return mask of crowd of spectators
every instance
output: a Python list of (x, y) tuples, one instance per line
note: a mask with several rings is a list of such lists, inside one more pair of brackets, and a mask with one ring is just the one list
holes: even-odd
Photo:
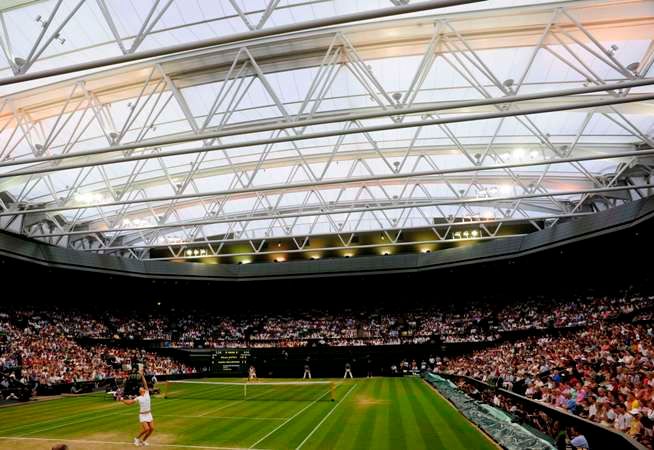
[(302, 347), (310, 345), (347, 346), (417, 344), (430, 342), (436, 336), (443, 342), (493, 342), (508, 332), (554, 328), (567, 328), (591, 325), (609, 319), (631, 314), (651, 315), (654, 298), (635, 296), (562, 299), (554, 300), (539, 298), (501, 304), (486, 302), (467, 302), (460, 304), (412, 308), (401, 311), (384, 308), (359, 310), (314, 310), (268, 313), (262, 312), (225, 314), (202, 310), (161, 309), (145, 313), (127, 312), (116, 314), (105, 311), (93, 314), (76, 311), (56, 309), (45, 312), (23, 311), (10, 313), (15, 322), (23, 319), (38, 320), (38, 314), (46, 315), (52, 323), (56, 323), (61, 334), (71, 337), (160, 341), (168, 346), (187, 348), (201, 346), (205, 348), (238, 347)]
[(93, 318), (75, 317), (65, 318), (57, 314), (35, 313), (20, 311), (11, 314), (3, 313), (0, 317), (0, 372), (12, 376), (21, 384), (33, 386), (50, 386), (58, 384), (105, 380), (109, 378), (124, 376), (137, 363), (144, 364), (149, 373), (166, 375), (184, 373), (190, 369), (172, 359), (139, 349), (111, 347), (104, 345), (84, 346), (77, 343), (77, 337), (100, 336), (108, 330), (103, 323)]
[(252, 347), (299, 347), (317, 343), (323, 345), (340, 346), (418, 344), (429, 342), (437, 335), (442, 342), (491, 342), (499, 338), (505, 332), (525, 330), (584, 326), (649, 308), (654, 306), (654, 297), (626, 296), (618, 298), (583, 298), (552, 301), (541, 298), (499, 305), (487, 302), (473, 302), (456, 305), (424, 307), (401, 312), (380, 308), (376, 310), (331, 312), (323, 310), (314, 310), (301, 313), (295, 312), (284, 314), (249, 314), (245, 316), (225, 317), (212, 317), (205, 314), (189, 313), (179, 320), (168, 320), (172, 330), (164, 336), (172, 339), (175, 346), (186, 347), (195, 345), (199, 342), (208, 347), (220, 347), (231, 344)]
[[(443, 361), (438, 370), (459, 375), (465, 375), (517, 393), (532, 399), (625, 433), (646, 443), (651, 444), (654, 421), (654, 327), (650, 324), (601, 322), (577, 331), (530, 338), (479, 350), (471, 354)], [(515, 411), (520, 409), (509, 400), (496, 393), (493, 404)], [(546, 429), (551, 426), (538, 411), (531, 416), (538, 429)]]
[[(617, 297), (564, 299), (558, 300), (537, 299), (499, 304), (484, 302), (465, 302), (453, 305), (408, 308), (401, 310), (380, 307), (373, 310), (308, 310), (289, 312), (223, 314), (189, 309), (159, 308), (146, 312), (124, 311), (117, 313), (105, 308), (98, 312), (61, 308), (26, 308), (0, 311), (0, 372), (11, 373), (12, 368), (21, 368), (20, 376), (25, 382), (44, 385), (100, 380), (123, 375), (133, 361), (143, 361), (150, 372), (160, 374), (180, 374), (192, 370), (180, 363), (152, 352), (136, 349), (142, 341), (153, 340), (152, 346), (195, 347), (303, 347), (311, 345), (347, 346), (414, 344), (430, 342), (485, 342), (492, 347), (498, 338), (517, 332), (529, 334), (529, 330), (544, 330), (538, 334), (566, 330), (577, 333), (566, 338), (532, 337), (527, 340), (488, 348), (479, 353), (448, 362), (447, 369), (486, 379), (491, 376), (500, 377), (507, 387), (522, 386), (527, 380), (535, 385), (525, 387), (526, 394), (563, 407), (563, 399), (570, 400), (571, 390), (539, 384), (538, 376), (551, 370), (561, 374), (566, 362), (574, 357), (599, 358), (597, 354), (587, 354), (583, 343), (594, 345), (617, 331), (606, 327), (614, 320), (650, 319), (654, 304), (654, 297), (624, 295)], [(609, 373), (602, 372), (602, 380), (622, 381), (625, 357), (630, 364), (640, 367), (622, 348), (617, 353), (609, 346)], [(647, 357), (652, 352), (649, 331), (630, 324), (619, 332), (643, 343)], [(653, 370), (639, 377), (654, 380), (654, 367), (649, 359), (643, 370)], [(588, 368), (588, 363), (583, 361), (577, 367)], [(495, 365), (502, 374), (492, 372)], [(490, 368), (481, 374), (481, 367)], [(609, 345), (619, 345), (608, 339)]]

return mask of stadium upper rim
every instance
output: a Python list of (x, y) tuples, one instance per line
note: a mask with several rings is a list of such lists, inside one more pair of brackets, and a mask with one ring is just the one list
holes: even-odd
[[(422, 247), (461, 240), (507, 239), (648, 197), (652, 190), (653, 121), (654, 1), (645, 0), (532, 2), (493, 1), (268, 36), (14, 84), (10, 79), (113, 56), (132, 55), (216, 37), (216, 24), (246, 35), (334, 14), (347, 18), (356, 13), (353, 2), (324, 0), (297, 2), (188, 2), (182, 11), (176, 1), (130, 2), (129, 9), (107, 0), (66, 1), (14, 2), (12, 9), (0, 10), (0, 77), (7, 82), (0, 93), (0, 227), (41, 241), (78, 250), (148, 260), (249, 260), (259, 255), (278, 258), (265, 246), (283, 241), (286, 250), (311, 256), (320, 252), (317, 237), (332, 236), (339, 243), (328, 248), (342, 252), (355, 247), (354, 236), (372, 234), (380, 236), (379, 249), (410, 244), (417, 229), (430, 235), (419, 239)], [(370, 12), (405, 2), (364, 1)]]

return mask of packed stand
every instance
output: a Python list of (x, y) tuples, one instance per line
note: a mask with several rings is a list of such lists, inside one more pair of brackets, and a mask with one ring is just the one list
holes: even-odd
[(95, 333), (78, 318), (70, 318), (63, 314), (17, 312), (11, 316), (5, 313), (0, 318), (0, 372), (9, 374), (23, 384), (34, 387), (104, 380), (115, 377), (123, 377), (131, 368), (132, 360), (144, 364), (149, 373), (166, 375), (186, 373), (191, 370), (182, 364), (166, 357), (142, 350), (110, 347), (102, 345), (90, 346), (81, 346), (75, 338), (101, 336), (105, 326), (92, 319), (88, 323), (96, 326)]
[[(436, 337), (445, 343), (464, 342), (494, 342), (508, 333), (535, 330), (582, 327), (629, 315), (651, 315), (654, 304), (654, 298), (635, 296), (626, 296), (617, 298), (583, 298), (554, 300), (539, 298), (500, 305), (487, 302), (465, 302), (457, 304), (417, 308), (401, 311), (381, 307), (375, 310), (341, 310), (337, 312), (325, 310), (314, 310), (270, 313), (246, 312), (225, 315), (202, 310), (182, 309), (159, 310), (140, 313), (127, 311), (122, 314), (103, 312), (93, 315), (79, 311), (53, 310), (41, 313), (56, 325), (60, 333), (72, 338), (80, 337), (125, 340), (153, 340), (172, 347), (191, 348), (200, 346), (206, 348), (237, 347), (261, 348), (266, 347), (347, 346), (421, 344), (430, 342)], [(33, 311), (10, 312), (15, 322), (28, 317), (39, 319)]]
[[(654, 423), (654, 328), (650, 325), (631, 323), (614, 324), (605, 322), (573, 332), (556, 335), (529, 338), (477, 351), (472, 354), (444, 361), (438, 370), (459, 375), (466, 375), (498, 387), (513, 391), (532, 399), (625, 433), (651, 446)], [(518, 410), (518, 405), (511, 404), (511, 400), (497, 394), (492, 403), (510, 410)], [(545, 429), (552, 424), (545, 422), (540, 413), (534, 413), (538, 428)]]
[(359, 311), (353, 310), (334, 312), (323, 310), (284, 313), (231, 315), (213, 315), (204, 311), (173, 312), (163, 321), (170, 324), (171, 345), (178, 347), (215, 347), (234, 346), (255, 348), (270, 347), (301, 347), (311, 345), (347, 346), (419, 344), (431, 342), (436, 335), (443, 342), (494, 342), (504, 333), (540, 329), (582, 327), (654, 307), (654, 297), (629, 296), (622, 298), (589, 298), (553, 301), (541, 298), (498, 306), (485, 302), (414, 309), (402, 312), (385, 309)]

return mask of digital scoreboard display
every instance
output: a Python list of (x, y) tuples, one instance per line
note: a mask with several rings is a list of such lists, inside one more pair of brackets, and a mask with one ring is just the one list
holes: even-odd
[(246, 373), (248, 361), (250, 354), (248, 350), (238, 349), (223, 349), (217, 350), (212, 354), (212, 363), (213, 373), (240, 375)]

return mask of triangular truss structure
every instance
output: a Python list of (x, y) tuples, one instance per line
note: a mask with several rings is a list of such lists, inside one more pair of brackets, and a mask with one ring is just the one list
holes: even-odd
[[(334, 235), (340, 251), (355, 247), (358, 233), (377, 232), (388, 245), (411, 245), (404, 237), (411, 230), (427, 230), (427, 244), (460, 240), (461, 230), (474, 224), (478, 240), (513, 236), (499, 231), (514, 223), (529, 224), (533, 231), (649, 196), (654, 184), (654, 2), (594, 0), (434, 14), (320, 29), (146, 60), (19, 91), (6, 91), (0, 99), (0, 227), (47, 242), (86, 251), (144, 259), (195, 259), (188, 249), (201, 244), (215, 257), (234, 256), (225, 248), (234, 243), (245, 244), (238, 256), (264, 253), (266, 242), (284, 239), (290, 252), (316, 252), (308, 244), (312, 236)], [(191, 34), (218, 22), (234, 27), (232, 32), (257, 31), (284, 21), (288, 14), (335, 6), (323, 0), (304, 2), (265, 1), (263, 9), (248, 9), (248, 1), (229, 0), (215, 16), (178, 25), (180, 0), (145, 1), (133, 15), (110, 0), (66, 3), (51, 1), (38, 5), (40, 29), (26, 37), (19, 56), (8, 20), (21, 10), (0, 11), (0, 46), (8, 74), (20, 75), (39, 65), (56, 64), (64, 55), (112, 49), (125, 56), (158, 45), (182, 30)], [(104, 40), (76, 47), (65, 32), (87, 15), (101, 16)], [(168, 249), (170, 256), (153, 258), (151, 249)], [(51, 50), (58, 40), (72, 47), (63, 52)]]

